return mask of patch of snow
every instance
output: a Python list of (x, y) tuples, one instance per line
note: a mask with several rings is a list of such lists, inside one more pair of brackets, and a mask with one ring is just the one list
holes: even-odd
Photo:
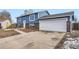
[(64, 42), (63, 47), (65, 49), (79, 49), (79, 37), (77, 38), (65, 38), (68, 39)]

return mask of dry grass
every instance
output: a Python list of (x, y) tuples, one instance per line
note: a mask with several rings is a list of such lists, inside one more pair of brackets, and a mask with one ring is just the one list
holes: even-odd
[(12, 24), (6, 29), (17, 28), (16, 24)]
[(13, 30), (0, 30), (0, 38), (8, 37), (11, 36), (19, 34), (19, 33)]

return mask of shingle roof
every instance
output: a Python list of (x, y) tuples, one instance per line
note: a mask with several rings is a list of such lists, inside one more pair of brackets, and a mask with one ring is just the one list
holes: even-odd
[(48, 18), (54, 18), (61, 17), (74, 15), (74, 11), (70, 11), (72, 12), (68, 12), (57, 14), (50, 15), (44, 16), (39, 18), (39, 20), (42, 20)]

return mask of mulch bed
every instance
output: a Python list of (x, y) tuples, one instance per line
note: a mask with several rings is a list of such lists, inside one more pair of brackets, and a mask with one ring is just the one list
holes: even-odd
[(38, 31), (38, 29), (18, 29), (24, 32), (31, 32)]

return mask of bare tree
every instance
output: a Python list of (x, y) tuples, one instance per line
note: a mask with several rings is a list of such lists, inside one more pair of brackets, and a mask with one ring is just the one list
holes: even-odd
[(24, 9), (24, 14), (27, 15), (28, 14), (32, 14), (33, 12), (33, 10), (31, 9), (26, 9), (25, 11)]
[(11, 21), (11, 14), (5, 10), (1, 12), (0, 11), (0, 16), (5, 18)]
[(11, 19), (11, 17), (10, 13), (5, 10), (1, 12), (1, 15), (7, 17), (5, 18)]

